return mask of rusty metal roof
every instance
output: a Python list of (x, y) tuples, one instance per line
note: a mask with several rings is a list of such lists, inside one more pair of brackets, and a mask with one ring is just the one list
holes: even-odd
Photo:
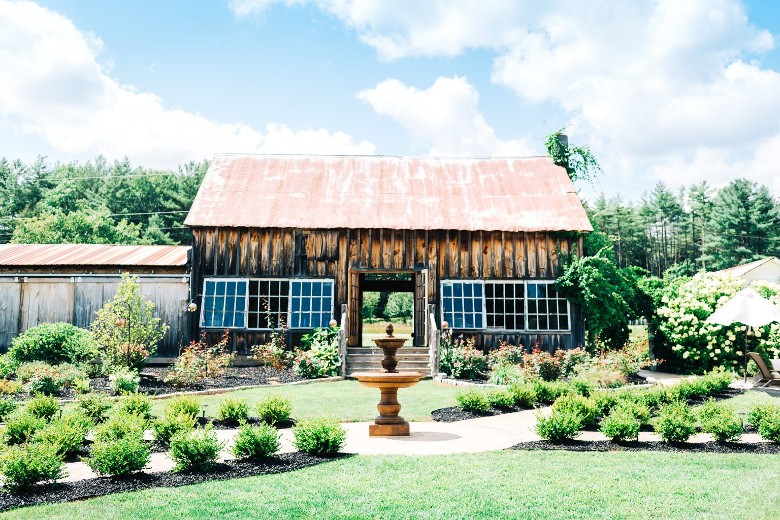
[(592, 227), (571, 181), (563, 168), (555, 166), (548, 157), (516, 158), (417, 158), (369, 156), (216, 155), (212, 161), (185, 222), (188, 226), (223, 227), (440, 229), (518, 231), (591, 231)]
[(98, 266), (182, 266), (187, 265), (189, 246), (137, 245), (106, 245), (84, 244), (0, 244), (0, 266), (55, 266), (59, 265)]

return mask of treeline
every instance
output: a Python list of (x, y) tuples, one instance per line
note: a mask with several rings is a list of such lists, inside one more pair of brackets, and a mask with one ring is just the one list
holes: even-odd
[(586, 203), (586, 209), (595, 229), (604, 233), (611, 239), (614, 250), (614, 257), (619, 267), (635, 266), (644, 268), (654, 276), (672, 275), (689, 276), (701, 270), (713, 271), (780, 254), (780, 206), (767, 187), (745, 179), (737, 179), (717, 191), (705, 181), (675, 193), (663, 183), (659, 183), (637, 203), (625, 203), (619, 196), (608, 200), (602, 195), (594, 201)]
[(190, 162), (173, 171), (157, 170), (134, 166), (127, 159), (111, 163), (99, 156), (95, 161), (51, 164), (43, 157), (31, 164), (0, 159), (0, 243), (91, 243), (116, 244), (190, 244), (191, 232), (183, 224), (208, 166), (207, 162)]

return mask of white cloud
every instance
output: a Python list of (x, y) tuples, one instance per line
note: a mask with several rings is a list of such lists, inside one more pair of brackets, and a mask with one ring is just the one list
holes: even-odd
[[(609, 175), (627, 175), (619, 169), (634, 166), (628, 174), (655, 175), (679, 186), (700, 178), (705, 169), (716, 183), (736, 174), (766, 183), (773, 183), (778, 171), (761, 165), (762, 144), (779, 140), (780, 131), (780, 72), (762, 66), (758, 57), (776, 46), (773, 35), (751, 23), (740, 0), (663, 0), (643, 2), (560, 0), (554, 2), (439, 0), (386, 2), (379, 0), (312, 0), (322, 9), (338, 18), (386, 60), (417, 56), (456, 56), (471, 48), (487, 48), (495, 52), (492, 80), (511, 89), (521, 98), (532, 103), (549, 103), (566, 112), (579, 142), (590, 142)], [(413, 134), (413, 125), (435, 125), (390, 100), (378, 101), (375, 109), (393, 117)], [(390, 82), (382, 90), (393, 89), (414, 99), (423, 99), (425, 91), (418, 92)], [(460, 125), (470, 126), (480, 141), (480, 126), (471, 115), (461, 113)], [(265, 0), (256, 7), (265, 7), (275, 0)], [(451, 146), (454, 138), (442, 137)]]
[(426, 147), (430, 155), (439, 156), (505, 156), (530, 155), (533, 149), (522, 139), (506, 141), (498, 139), (494, 131), (487, 123), (478, 109), (479, 96), (476, 90), (464, 77), (439, 77), (430, 88), (422, 90), (408, 86), (394, 78), (384, 81), (374, 88), (359, 92), (357, 97), (370, 104), (376, 113), (394, 119), (408, 132), (413, 141)]
[(147, 166), (170, 167), (182, 162), (210, 157), (214, 152), (303, 153), (373, 153), (374, 145), (366, 141), (356, 142), (346, 133), (309, 129), (294, 130), (282, 124), (269, 124), (263, 133), (241, 123), (220, 123), (186, 111), (168, 108), (158, 96), (119, 83), (108, 75), (97, 59), (103, 43), (96, 36), (80, 31), (68, 19), (33, 3), (0, 1), (0, 95), (0, 124), (26, 134), (39, 136), (56, 149), (73, 155), (102, 154), (109, 158), (128, 157)]

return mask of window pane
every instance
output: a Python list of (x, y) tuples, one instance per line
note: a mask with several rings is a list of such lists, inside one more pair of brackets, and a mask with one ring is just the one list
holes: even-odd
[(529, 299), (533, 298), (533, 299), (537, 298), (536, 284), (532, 283), (528, 283), (527, 286), (528, 297)]
[(448, 298), (452, 297), (452, 285), (450, 284), (443, 284), (442, 291), (443, 289), (443, 297)]
[(463, 296), (468, 298), (472, 297), (472, 293), (473, 289), (471, 284), (463, 284)]

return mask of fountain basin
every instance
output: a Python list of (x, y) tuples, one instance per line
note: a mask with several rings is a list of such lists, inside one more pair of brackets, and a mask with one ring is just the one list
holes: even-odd
[(380, 415), (375, 419), (374, 423), (369, 425), (369, 436), (410, 436), (409, 423), (398, 415), (402, 406), (398, 403), (397, 396), (398, 389), (410, 387), (418, 383), (424, 375), (416, 372), (359, 372), (352, 374), (362, 385), (373, 388), (379, 388), (381, 395), (377, 409)]

